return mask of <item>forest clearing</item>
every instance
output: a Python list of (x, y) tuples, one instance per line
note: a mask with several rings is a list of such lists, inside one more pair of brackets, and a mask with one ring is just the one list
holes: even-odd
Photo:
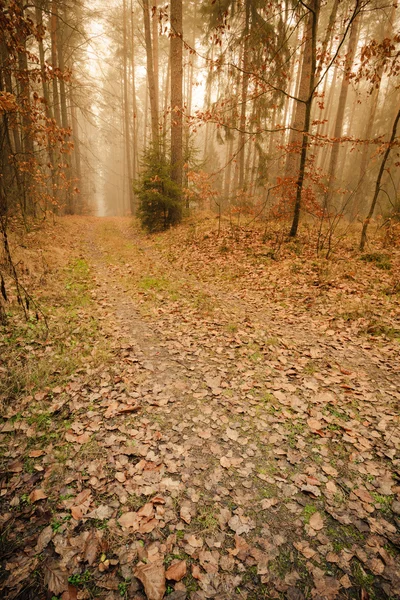
[[(30, 250), (21, 248), (18, 257), (25, 266), (25, 279), (46, 311), (50, 331), (46, 334), (43, 322), (21, 320), (17, 329), (5, 329), (1, 337), (3, 418), (0, 433), (2, 464), (2, 593), (4, 598), (164, 598), (345, 598), (398, 598), (400, 593), (399, 566), (399, 403), (400, 393), (399, 251), (363, 256), (343, 248), (336, 260), (316, 259), (306, 236), (280, 248), (275, 235), (266, 243), (260, 228), (234, 229), (226, 221), (219, 236), (215, 215), (149, 238), (126, 218), (63, 217), (55, 226), (30, 234)], [(33, 260), (35, 244), (41, 248), (40, 260)]]
[(9, 600), (400, 600), (400, 13), (397, 1), (373, 0), (106, 0), (0, 0), (0, 597)]

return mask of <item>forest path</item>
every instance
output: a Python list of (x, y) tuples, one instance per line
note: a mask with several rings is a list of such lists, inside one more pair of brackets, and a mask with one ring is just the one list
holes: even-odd
[(278, 273), (268, 266), (261, 269), (248, 254), (232, 258), (224, 251), (217, 254), (179, 236), (176, 243), (166, 236), (147, 237), (132, 227), (129, 219), (84, 219), (74, 222), (74, 234), (79, 243), (80, 260), (89, 266), (87, 317), (99, 323), (91, 341), (93, 352), (103, 339), (110, 349), (103, 362), (74, 374), (62, 394), (57, 389), (50, 413), (66, 419), (57, 428), (57, 448), (46, 447), (46, 470), (32, 478), (46, 493), (52, 516), (51, 525), (41, 512), (42, 532), (33, 519), (29, 534), (34, 546), (11, 565), (6, 598), (18, 597), (18, 573), (26, 577), (28, 567), (42, 569), (47, 587), (65, 600), (80, 598), (159, 600), (165, 595), (175, 600), (288, 598), (293, 599), (397, 598), (400, 594), (398, 525), (400, 508), (398, 402), (400, 398), (399, 343), (382, 340), (379, 347), (350, 327), (332, 324), (329, 292), (312, 296), (312, 289), (297, 288), (296, 275), (289, 281), (283, 262), (277, 265)]
[[(372, 553), (351, 564), (350, 554), (356, 556), (357, 543), (372, 531), (399, 543), (393, 527), (383, 518), (395, 493), (391, 461), (399, 444), (397, 410), (400, 390), (396, 357), (382, 353), (377, 361), (376, 349), (346, 331), (336, 335), (317, 319), (310, 323), (309, 315), (289, 314), (262, 290), (237, 290), (228, 282), (203, 282), (191, 268), (180, 270), (152, 240), (136, 234), (123, 219), (98, 224), (94, 236), (101, 249), (95, 260), (100, 297), (116, 314), (119, 330), (139, 360), (133, 383), (145, 416), (162, 435), (162, 441), (150, 447), (179, 485), (177, 497), (187, 521), (177, 525), (184, 528), (184, 551), (200, 562), (206, 572), (198, 580), (205, 597), (233, 597), (243, 578), (232, 565), (235, 552), (218, 558), (218, 549), (227, 545), (229, 534), (249, 534), (256, 545), (247, 554), (246, 572), (253, 563), (265, 586), (248, 575), (244, 593), (254, 598), (276, 591), (288, 594), (315, 587), (324, 598), (352, 594), (343, 590), (362, 587), (353, 577), (359, 566), (379, 560), (378, 570), (384, 571), (375, 534)], [(333, 565), (321, 570), (319, 558), (305, 570), (300, 557), (308, 557), (309, 537), (323, 547), (322, 562), (330, 552)], [(186, 542), (192, 530), (207, 545), (207, 556)], [(307, 523), (314, 512), (322, 517), (314, 531)], [(387, 571), (392, 578), (394, 565), (388, 558)], [(217, 567), (221, 560), (231, 567), (224, 571)], [(279, 570), (283, 581), (275, 581)], [(292, 545), (297, 544), (297, 557)]]

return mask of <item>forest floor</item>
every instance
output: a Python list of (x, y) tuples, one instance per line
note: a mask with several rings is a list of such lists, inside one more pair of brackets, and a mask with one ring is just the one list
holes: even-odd
[[(213, 219), (150, 237), (139, 232), (128, 218), (65, 218), (47, 230), (31, 234), (29, 248), (19, 250), (22, 267), (48, 318), (48, 334), (42, 321), (14, 322), (0, 334), (0, 376), (3, 407), (0, 434), (1, 467), (0, 572), (2, 598), (128, 599), (173, 600), (286, 598), (290, 599), (400, 598), (400, 438), (399, 419), (400, 379), (400, 250), (375, 250), (362, 256), (345, 248), (329, 261), (317, 257), (308, 240), (263, 242), (261, 232), (226, 228), (218, 236)], [(40, 263), (33, 248), (41, 243)]]

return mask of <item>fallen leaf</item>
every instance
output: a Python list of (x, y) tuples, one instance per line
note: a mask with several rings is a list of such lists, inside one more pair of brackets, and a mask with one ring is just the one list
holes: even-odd
[(91, 518), (101, 520), (109, 519), (112, 515), (114, 513), (114, 509), (113, 508), (106, 505), (101, 505), (89, 513), (85, 514), (85, 518)]
[(299, 552), (305, 556), (305, 558), (310, 559), (316, 554), (316, 551), (309, 546), (308, 542), (304, 541), (299, 541), (301, 542), (294, 542), (293, 545)]
[(71, 507), (71, 513), (72, 517), (76, 520), (80, 520), (87, 512), (89, 508), (91, 501), (91, 492), (89, 489), (85, 489), (77, 495), (75, 499), (73, 499), (73, 503)]
[(372, 504), (374, 501), (373, 497), (371, 496), (367, 490), (361, 489), (354, 489), (353, 492), (356, 496), (364, 502)]
[(317, 497), (321, 496), (321, 492), (319, 488), (317, 486), (308, 484), (306, 484), (301, 486), (301, 491), (308, 493), (316, 497)]
[(54, 534), (54, 532), (51, 526), (52, 525), (49, 525), (42, 530), (37, 540), (35, 551), (36, 553), (40, 554), (47, 546), (51, 540)]
[(37, 489), (35, 490), (34, 490), (30, 493), (29, 498), (30, 502), (34, 503), (40, 500), (48, 498), (47, 497), (47, 496), (43, 489)]
[(44, 581), (49, 591), (56, 595), (58, 595), (68, 590), (68, 573), (64, 571), (59, 568), (56, 562), (50, 562), (44, 566)]
[(276, 498), (266, 498), (261, 501), (261, 508), (264, 510), (266, 510), (278, 504), (279, 502), (280, 501)]
[(118, 522), (121, 526), (122, 527), (127, 529), (131, 528), (135, 531), (137, 531), (139, 527), (139, 524), (140, 520), (136, 512), (125, 512), (118, 520)]
[(148, 600), (162, 600), (166, 590), (166, 584), (165, 569), (162, 561), (157, 561), (152, 563), (141, 565), (136, 568), (134, 572), (135, 577), (141, 581), (144, 587), (146, 595)]
[(187, 501), (184, 501), (181, 506), (180, 511), (180, 516), (183, 521), (188, 524), (190, 524), (192, 518), (191, 509), (191, 503)]
[(320, 513), (316, 511), (310, 518), (309, 523), (310, 527), (316, 531), (318, 531), (322, 529), (324, 525), (324, 522)]
[(186, 560), (183, 560), (171, 565), (166, 572), (165, 576), (167, 580), (181, 581), (186, 574), (187, 570)]
[(100, 548), (100, 541), (99, 532), (93, 529), (86, 540), (84, 548), (83, 555), (84, 561), (86, 561), (90, 566), (93, 565), (99, 552)]
[(200, 538), (196, 538), (194, 535), (190, 535), (187, 540), (190, 546), (191, 546), (195, 548), (201, 548), (203, 545), (203, 540)]
[(313, 418), (309, 418), (308, 420), (307, 418), (307, 423), (311, 430), (316, 432), (321, 430), (324, 426), (322, 422), (320, 420)]

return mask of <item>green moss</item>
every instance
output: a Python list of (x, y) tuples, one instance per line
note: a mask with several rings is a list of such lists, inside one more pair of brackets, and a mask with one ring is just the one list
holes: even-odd
[(303, 511), (303, 515), (304, 521), (305, 523), (309, 523), (310, 519), (313, 514), (317, 512), (317, 507), (313, 504), (308, 504), (304, 506)]

